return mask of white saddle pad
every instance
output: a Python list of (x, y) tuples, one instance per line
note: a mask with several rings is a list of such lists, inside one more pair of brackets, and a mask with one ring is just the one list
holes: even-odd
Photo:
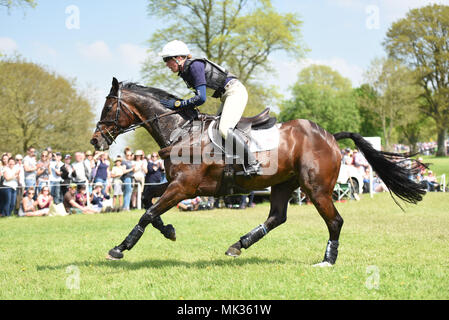
[[(272, 128), (259, 130), (251, 130), (249, 136), (250, 140), (249, 144), (251, 152), (259, 152), (277, 149), (279, 145), (280, 135), (279, 129), (282, 124), (275, 124)], [(214, 144), (221, 147), (221, 136), (217, 131), (214, 135), (214, 125), (216, 121), (215, 120), (209, 125), (208, 132), (209, 137)], [(216, 140), (220, 139), (219, 141)]]

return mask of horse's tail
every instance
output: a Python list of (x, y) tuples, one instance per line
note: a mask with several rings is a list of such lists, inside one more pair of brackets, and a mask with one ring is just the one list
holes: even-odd
[[(336, 140), (347, 139), (352, 139), (361, 152), (364, 154), (365, 158), (388, 188), (390, 193), (393, 193), (405, 202), (416, 204), (417, 202), (421, 201), (426, 192), (424, 186), (411, 180), (410, 177), (416, 174), (420, 171), (421, 166), (428, 167), (417, 160), (409, 159), (415, 155), (384, 152), (375, 150), (369, 142), (363, 138), (360, 134), (347, 132), (341, 132), (333, 135)], [(392, 196), (398, 206), (402, 208), (393, 196)]]

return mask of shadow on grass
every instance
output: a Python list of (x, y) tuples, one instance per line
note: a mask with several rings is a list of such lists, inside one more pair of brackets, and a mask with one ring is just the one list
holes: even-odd
[(161, 269), (173, 267), (184, 267), (196, 269), (203, 269), (209, 267), (257, 265), (264, 264), (270, 265), (273, 264), (299, 263), (290, 259), (275, 259), (251, 257), (249, 258), (240, 257), (238, 258), (224, 258), (212, 260), (199, 260), (191, 262), (187, 261), (168, 259), (148, 259), (140, 261), (135, 261), (133, 262), (124, 260), (114, 261), (102, 260), (104, 261), (94, 261), (90, 260), (86, 261), (73, 261), (72, 263), (60, 265), (47, 265), (37, 266), (37, 271), (56, 270), (65, 269), (70, 266), (76, 266), (80, 267), (84, 266), (89, 267), (93, 266), (132, 270), (145, 269), (143, 268), (154, 269)]

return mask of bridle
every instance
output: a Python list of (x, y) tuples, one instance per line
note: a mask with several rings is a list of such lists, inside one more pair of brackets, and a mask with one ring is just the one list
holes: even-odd
[[(147, 120), (136, 123), (128, 127), (123, 127), (119, 124), (120, 114), (123, 108), (127, 110), (126, 114), (128, 118), (137, 119), (141, 118), (133, 112), (121, 99), (121, 90), (120, 86), (116, 95), (109, 94), (106, 99), (112, 98), (117, 100), (117, 106), (114, 120), (102, 120), (98, 121), (96, 125), (96, 129), (106, 141), (110, 145), (115, 142), (117, 136), (121, 134), (136, 130), (138, 128), (150, 122), (154, 121), (158, 122), (158, 119), (167, 116), (174, 114), (179, 112), (181, 110), (176, 110), (165, 113), (161, 115), (157, 115)], [(104, 128), (105, 132), (101, 130), (100, 125), (113, 125), (113, 129), (112, 132), (105, 127)], [(116, 138), (112, 133), (117, 133)]]

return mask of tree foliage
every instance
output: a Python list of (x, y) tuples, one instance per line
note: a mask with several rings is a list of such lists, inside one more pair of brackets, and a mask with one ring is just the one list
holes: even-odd
[(94, 116), (90, 103), (85, 97), (77, 92), (73, 82), (53, 73), (38, 65), (25, 61), (18, 57), (0, 59), (0, 120), (0, 138), (2, 151), (7, 151), (15, 153), (24, 153), (30, 145), (40, 149), (50, 146), (55, 150), (66, 152), (85, 150), (89, 147), (89, 141), (92, 133)]
[(435, 121), (438, 133), (438, 155), (446, 155), (446, 150), (444, 144), (449, 124), (449, 6), (435, 4), (408, 11), (406, 17), (392, 24), (388, 31), (384, 45), (390, 57), (400, 60), (416, 73), (419, 85), (423, 88), (421, 111)]
[(391, 150), (396, 126), (412, 128), (414, 123), (419, 116), (418, 102), (421, 93), (421, 89), (416, 83), (416, 79), (414, 73), (405, 66), (396, 60), (382, 58), (384, 59), (374, 59), (366, 73), (365, 77), (372, 91), (370, 95), (359, 96), (359, 103), (367, 110), (374, 114), (378, 122), (381, 126), (386, 149)]
[(6, 7), (9, 10), (13, 8), (14, 7), (22, 7), (20, 8), (30, 7), (34, 8), (37, 4), (35, 0), (0, 0), (0, 6)]
[(328, 131), (332, 133), (343, 131), (359, 132), (360, 117), (358, 111), (356, 97), (352, 89), (350, 80), (341, 76), (339, 73), (327, 66), (321, 65), (312, 65), (302, 70), (299, 74), (298, 80), (292, 88), (292, 98), (284, 102), (281, 109), (280, 118), (281, 122), (299, 118), (308, 119), (315, 122)]

